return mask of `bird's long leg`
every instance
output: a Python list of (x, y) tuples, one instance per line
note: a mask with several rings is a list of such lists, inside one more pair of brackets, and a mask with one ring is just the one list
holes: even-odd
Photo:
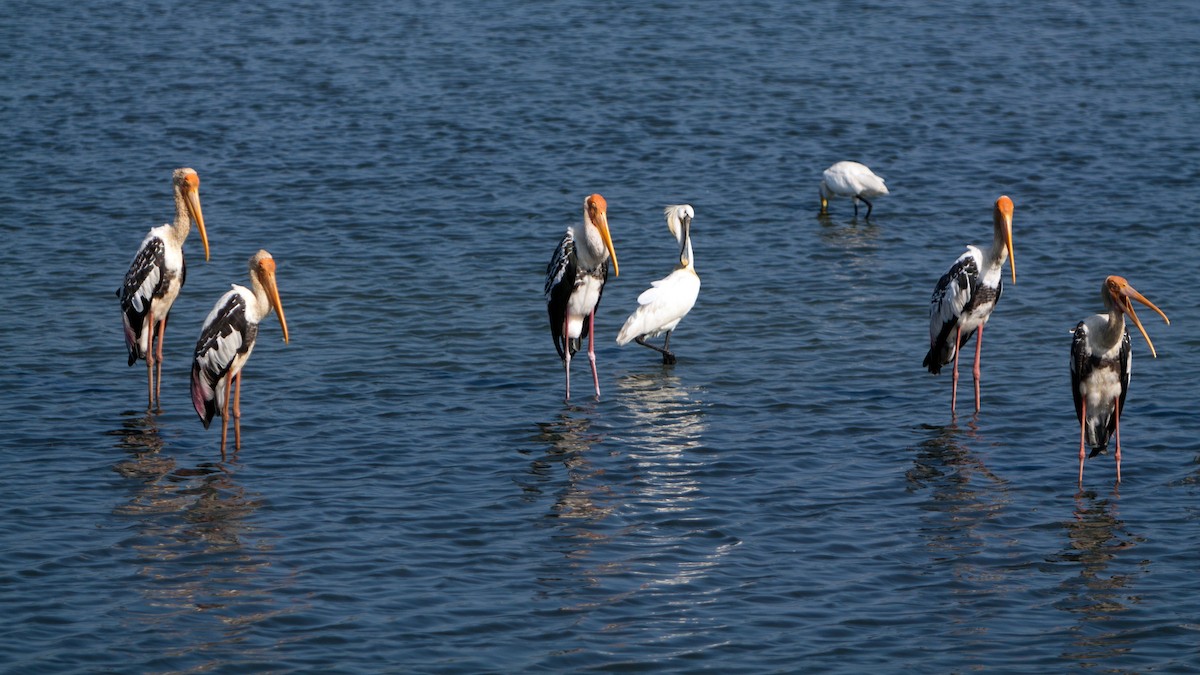
[(167, 314), (159, 323), (159, 327), (157, 333), (157, 344), (155, 370), (155, 393), (154, 397), (157, 411), (161, 413), (161, 384), (163, 357), (163, 349), (165, 330), (169, 316)]
[(1080, 430), (1079, 470), (1079, 485), (1081, 489), (1085, 458), (1085, 434), (1087, 414), (1087, 401), (1086, 396), (1081, 399)]
[(588, 354), (592, 372), (594, 383), (596, 397), (600, 398), (600, 392), (595, 354), (594, 349), (594, 325), (595, 309), (589, 315), (589, 331)]
[(148, 372), (148, 412), (154, 412), (154, 358), (153, 353), (154, 341), (153, 343), (155, 322), (153, 312), (151, 309), (148, 313), (148, 319), (146, 330), (150, 332), (147, 338), (147, 348), (144, 356), (147, 364)]
[(977, 330), (976, 337), (975, 358), (973, 370), (975, 402), (975, 412), (979, 412), (981, 406), (980, 397), (980, 387), (981, 369), (980, 362), (982, 335), (984, 327), (982, 324)]
[(1121, 480), (1121, 455), (1120, 432), (1120, 399), (1118, 395), (1114, 401), (1115, 436), (1116, 446), (1116, 451), (1115, 455), (1116, 461), (1116, 480), (1118, 484)]
[(234, 418), (235, 436), (235, 451), (240, 449), (240, 394), (242, 373), (239, 371), (235, 378), (234, 387), (234, 410), (233, 414)]
[(873, 208), (872, 203), (864, 198), (858, 197), (867, 205), (868, 209), (864, 219), (870, 219)]
[(563, 329), (563, 355), (565, 374), (565, 391), (566, 389), (565, 399), (569, 400), (570, 396), (570, 368), (571, 352), (570, 347), (571, 343), (571, 339), (569, 335), (569, 317), (564, 314)]
[(222, 460), (226, 459), (226, 448), (228, 427), (229, 415), (230, 391), (233, 379), (232, 376), (226, 375), (226, 381), (224, 403), (221, 410), (222, 422), (221, 449)]
[(666, 365), (671, 365), (676, 363), (676, 357), (669, 349), (669, 342), (672, 331), (667, 331), (665, 336), (663, 350), (663, 363)]
[(951, 411), (953, 416), (956, 410), (956, 402), (958, 383), (959, 378), (958, 363), (961, 344), (960, 342), (961, 336), (961, 326), (956, 328), (955, 348), (955, 352), (952, 379), (952, 404)]
[[(645, 340), (644, 336), (640, 336), (633, 339), (636, 343), (656, 351), (663, 355), (663, 360), (664, 364), (673, 363), (675, 362), (674, 355), (665, 348), (665, 345), (661, 348)], [(668, 334), (668, 342), (669, 340), (669, 332)]]
[(856, 219), (858, 215), (858, 198), (855, 194), (851, 196), (852, 203), (854, 207), (854, 215)]

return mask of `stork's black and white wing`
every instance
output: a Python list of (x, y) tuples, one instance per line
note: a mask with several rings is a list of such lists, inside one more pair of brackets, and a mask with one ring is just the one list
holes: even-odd
[(116, 292), (122, 309), (125, 339), (128, 351), (128, 363), (131, 367), (139, 358), (143, 357), (145, 348), (140, 347), (141, 338), (152, 301), (155, 297), (160, 297), (165, 293), (169, 280), (166, 270), (165, 255), (165, 243), (160, 237), (150, 235), (143, 243), (125, 276), (123, 284)]
[(544, 293), (546, 300), (552, 336), (560, 358), (564, 357), (564, 351), (568, 346), (564, 337), (564, 324), (568, 308), (568, 302), (576, 284), (577, 271), (574, 236), (569, 229), (558, 245), (547, 267)]
[[(970, 247), (939, 280), (932, 294), (930, 309), (930, 348), (922, 364), (932, 373), (938, 375), (942, 366), (952, 360), (959, 345), (955, 341), (956, 330), (965, 311), (977, 291), (981, 257), (976, 247)], [(969, 335), (961, 335), (961, 341), (965, 342)]]
[(1089, 330), (1085, 321), (1080, 321), (1073, 331), (1071, 351), (1070, 370), (1073, 396), (1077, 420), (1081, 423), (1083, 411), (1082, 406), (1083, 396), (1079, 385), (1090, 376), (1093, 368), (1091, 362), (1091, 351), (1089, 343)]
[(248, 291), (236, 287), (224, 295), (207, 317), (196, 345), (191, 373), (191, 394), (194, 407), (206, 429), (220, 406), (219, 396), (223, 395), (218, 384), (231, 370), (237, 357), (250, 351), (256, 337), (258, 326), (247, 319)]

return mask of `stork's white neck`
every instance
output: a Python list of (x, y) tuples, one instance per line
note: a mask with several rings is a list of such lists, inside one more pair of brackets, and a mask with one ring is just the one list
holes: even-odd
[(598, 228), (590, 222), (585, 212), (583, 223), (570, 227), (576, 244), (575, 250), (578, 260), (578, 264), (586, 269), (595, 269), (608, 261), (609, 254)]
[(170, 229), (170, 235), (181, 248), (191, 230), (191, 218), (190, 213), (187, 207), (185, 198), (179, 185), (174, 185), (175, 217)]

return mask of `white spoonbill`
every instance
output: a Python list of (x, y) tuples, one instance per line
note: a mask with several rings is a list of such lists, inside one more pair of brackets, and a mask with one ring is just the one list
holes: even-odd
[(585, 199), (583, 223), (569, 226), (557, 247), (547, 267), (544, 293), (546, 300), (552, 337), (563, 364), (566, 375), (566, 398), (570, 399), (570, 357), (580, 349), (583, 336), (588, 338), (588, 353), (597, 398), (600, 394), (594, 347), (594, 318), (608, 275), (608, 259), (612, 259), (614, 276), (620, 275), (617, 260), (608, 226), (606, 200), (599, 194), (592, 194)]
[[(196, 222), (205, 252), (205, 260), (209, 260), (209, 247), (198, 192), (199, 176), (192, 168), (178, 168), (173, 172), (172, 181), (175, 205), (175, 222), (151, 229), (143, 241), (116, 293), (122, 309), (125, 340), (128, 351), (128, 365), (132, 366), (139, 358), (146, 360), (148, 375), (148, 408), (152, 411), (159, 409), (164, 335), (169, 312), (186, 278), (183, 245), (190, 231), (192, 220)], [(153, 343), (157, 335), (157, 354)]]
[(191, 374), (191, 396), (194, 407), (206, 430), (215, 414), (222, 416), (221, 454), (224, 459), (229, 419), (230, 392), (233, 388), (233, 413), (235, 420), (235, 449), (240, 449), (240, 390), (241, 372), (254, 347), (260, 323), (273, 309), (278, 313), (285, 344), (289, 339), (287, 326), (277, 287), (275, 274), (276, 264), (270, 253), (262, 249), (249, 259), (251, 290), (236, 284), (220, 298), (205, 320), (195, 349)]
[[(693, 307), (699, 293), (701, 282), (695, 271), (690, 232), (694, 211), (690, 204), (666, 206), (664, 213), (669, 230), (679, 243), (679, 263), (671, 274), (660, 280), (653, 281), (651, 288), (643, 292), (638, 298), (639, 307), (628, 317), (616, 339), (618, 345), (623, 346), (631, 340), (661, 353), (664, 364), (676, 364), (676, 357), (669, 349), (669, 340), (672, 332)], [(662, 348), (644, 341), (648, 337), (656, 337), (665, 333), (666, 337)]]
[(873, 207), (870, 199), (889, 194), (883, 179), (874, 173), (866, 165), (852, 161), (839, 161), (825, 170), (819, 188), (821, 209), (819, 215), (826, 215), (829, 199), (836, 196), (850, 197), (855, 208), (855, 218), (858, 214), (858, 201), (865, 203), (868, 208), (865, 218), (870, 218)]
[(958, 379), (958, 360), (960, 348), (976, 333), (974, 370), (975, 412), (980, 410), (980, 359), (982, 332), (1002, 293), (1002, 268), (1005, 261), (1010, 261), (1013, 282), (1015, 285), (1015, 257), (1013, 253), (1012, 232), (1013, 203), (1008, 196), (1000, 196), (993, 207), (994, 235), (992, 247), (968, 246), (946, 274), (939, 279), (932, 295), (930, 310), (930, 346), (923, 363), (933, 375), (939, 374), (943, 365), (954, 362), (951, 413), (955, 413)]
[(1122, 276), (1107, 276), (1102, 288), (1102, 301), (1109, 312), (1090, 316), (1079, 322), (1073, 331), (1070, 368), (1075, 408), (1080, 425), (1079, 482), (1081, 487), (1085, 458), (1085, 445), (1091, 447), (1091, 457), (1105, 452), (1111, 436), (1116, 435), (1116, 481), (1121, 481), (1120, 417), (1123, 412), (1131, 374), (1131, 340), (1123, 315), (1129, 314), (1145, 338), (1153, 356), (1157, 353), (1130, 301), (1135, 300), (1151, 308), (1170, 324), (1166, 314), (1132, 287)]

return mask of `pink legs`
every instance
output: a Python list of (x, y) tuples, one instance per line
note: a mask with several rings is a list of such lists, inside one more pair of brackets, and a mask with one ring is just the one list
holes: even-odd
[(570, 364), (571, 358), (569, 328), (569, 318), (564, 315), (563, 330), (563, 347), (564, 363), (566, 383), (566, 394), (565, 398), (569, 401), (570, 395)]
[(224, 404), (221, 411), (222, 422), (221, 451), (222, 460), (226, 459), (226, 450), (229, 414), (229, 410), (231, 386), (233, 382), (233, 377), (226, 377)]
[(981, 407), (980, 402), (980, 379), (981, 375), (980, 362), (982, 335), (984, 327), (982, 324), (977, 331), (976, 337), (975, 358), (973, 371), (975, 402), (975, 411), (978, 413)]
[[(596, 395), (599, 399), (600, 393), (594, 346), (594, 321), (595, 311), (589, 315), (588, 322), (589, 337), (588, 348), (588, 355), (591, 367)], [(570, 399), (570, 365), (571, 357), (570, 352), (569, 319), (564, 316), (563, 334), (564, 346), (564, 364), (566, 384), (566, 400)]]
[[(979, 412), (981, 408), (980, 386), (981, 372), (980, 362), (983, 325), (977, 329), (973, 372), (975, 403), (975, 413)], [(958, 365), (961, 345), (961, 327), (957, 327), (956, 332), (956, 346), (952, 382), (952, 404), (951, 408), (952, 416), (956, 413), (956, 404), (959, 375)]]
[(149, 333), (147, 337), (147, 349), (145, 355), (148, 372), (148, 411), (153, 412), (155, 407), (154, 366), (154, 356), (153, 352), (154, 344), (154, 337), (155, 319), (151, 309), (148, 314), (149, 318), (147, 329)]
[(593, 376), (596, 397), (599, 398), (600, 392), (594, 347), (594, 319), (595, 313), (594, 310), (589, 316), (589, 335), (588, 354)]
[(958, 362), (959, 358), (961, 333), (961, 326), (956, 329), (956, 335), (955, 342), (956, 346), (952, 378), (952, 404), (951, 408), (952, 416), (955, 414), (958, 383), (959, 379)]
[(1120, 399), (1118, 396), (1114, 401), (1115, 432), (1116, 446), (1116, 451), (1115, 455), (1116, 463), (1116, 482), (1120, 484), (1121, 478), (1121, 456), (1120, 433)]
[(1087, 414), (1087, 401), (1085, 396), (1082, 400), (1080, 420), (1080, 424), (1081, 428), (1080, 433), (1079, 468), (1079, 483), (1081, 489), (1082, 487), (1082, 482), (1085, 458), (1085, 434)]
[(234, 384), (234, 416), (235, 438), (235, 451), (240, 450), (240, 391), (242, 374), (240, 370), (236, 376), (236, 380)]
[(163, 357), (163, 345), (165, 333), (165, 327), (167, 323), (167, 318), (165, 315), (159, 323), (157, 334), (157, 349), (155, 363), (154, 394), (154, 398), (156, 406), (156, 411), (161, 412), (161, 380)]
[[(1116, 397), (1114, 401), (1114, 413), (1116, 450), (1115, 454), (1116, 464), (1116, 482), (1121, 483), (1121, 457), (1120, 434), (1120, 398)], [(1081, 423), (1079, 461), (1079, 483), (1082, 488), (1082, 481), (1085, 457), (1085, 433), (1087, 414), (1086, 396), (1082, 402), (1080, 424)]]

